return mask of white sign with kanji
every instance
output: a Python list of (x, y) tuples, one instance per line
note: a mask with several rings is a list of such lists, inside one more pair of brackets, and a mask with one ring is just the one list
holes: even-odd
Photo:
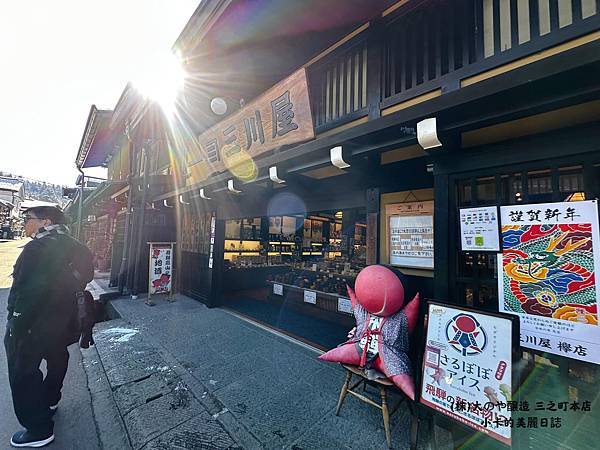
[(338, 297), (338, 304), (337, 308), (339, 312), (343, 312), (348, 314), (352, 314), (353, 312), (352, 304), (350, 299), (346, 297)]
[(499, 229), (498, 212), (496, 206), (490, 207), (464, 208), (460, 210), (460, 219), (461, 247), (462, 251), (499, 251)]
[(150, 243), (149, 276), (149, 294), (170, 294), (172, 286), (173, 252), (173, 243)]
[(512, 363), (512, 323), (510, 319), (438, 304), (429, 304), (420, 402), (437, 411), (509, 445), (511, 441), (511, 426), (512, 379), (511, 375)]
[(316, 291), (304, 290), (304, 302), (314, 304), (316, 304)]

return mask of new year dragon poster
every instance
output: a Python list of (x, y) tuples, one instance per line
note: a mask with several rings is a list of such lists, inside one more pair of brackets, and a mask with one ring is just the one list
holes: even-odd
[(600, 257), (597, 201), (589, 201), (520, 205), (501, 207), (502, 237), (502, 251), (498, 263), (499, 307), (500, 311), (519, 315), (521, 323), (521, 346), (598, 364), (600, 363), (600, 328), (598, 324), (598, 299), (600, 288), (596, 274), (600, 269)]

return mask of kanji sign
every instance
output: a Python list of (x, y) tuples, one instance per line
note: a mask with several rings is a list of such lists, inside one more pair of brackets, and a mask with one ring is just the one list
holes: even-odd
[(172, 287), (173, 261), (173, 243), (150, 243), (149, 276), (149, 295), (158, 294), (170, 294)]
[(600, 250), (597, 201), (587, 201), (507, 206), (501, 208), (502, 236), (502, 252), (498, 261), (499, 307), (501, 311), (518, 315), (521, 321), (521, 345), (527, 347), (571, 358), (600, 364), (600, 328), (598, 324), (598, 299), (600, 291), (600, 283), (595, 274), (600, 272)]
[(466, 208), (460, 209), (460, 217), (461, 249), (464, 251), (499, 251), (499, 229), (498, 212), (496, 206), (488, 207)]
[(273, 148), (313, 139), (315, 135), (310, 106), (305, 69), (300, 69), (258, 97), (240, 110), (203, 133), (197, 138), (200, 146), (188, 155), (188, 184), (196, 183), (212, 174), (228, 169), (236, 176), (243, 179), (251, 177), (256, 172), (255, 157)]
[(511, 411), (506, 408), (506, 404), (512, 401), (512, 331), (513, 323), (510, 319), (445, 305), (430, 303), (428, 307), (428, 318), (422, 374), (421, 402), (437, 411), (509, 445), (511, 441)]
[(421, 201), (419, 202), (399, 203), (386, 205), (386, 215), (389, 219), (389, 241), (390, 257), (389, 264), (397, 266), (433, 269), (434, 261), (433, 207), (433, 201)]

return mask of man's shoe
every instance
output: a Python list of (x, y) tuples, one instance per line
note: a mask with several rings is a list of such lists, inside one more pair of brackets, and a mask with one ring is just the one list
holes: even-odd
[(10, 440), (10, 444), (14, 447), (23, 448), (21, 447), (35, 448), (42, 447), (49, 444), (53, 441), (55, 437), (53, 433), (50, 433), (45, 435), (35, 434), (27, 430), (26, 430), (15, 433)]

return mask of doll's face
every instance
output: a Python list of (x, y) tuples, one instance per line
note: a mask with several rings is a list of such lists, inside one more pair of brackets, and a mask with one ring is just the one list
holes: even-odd
[(399, 311), (402, 307), (404, 303), (404, 288), (399, 278), (390, 270), (383, 266), (377, 265), (372, 265), (363, 269), (356, 278), (355, 285), (355, 292), (359, 303), (369, 312), (375, 315), (384, 317), (389, 316)]

